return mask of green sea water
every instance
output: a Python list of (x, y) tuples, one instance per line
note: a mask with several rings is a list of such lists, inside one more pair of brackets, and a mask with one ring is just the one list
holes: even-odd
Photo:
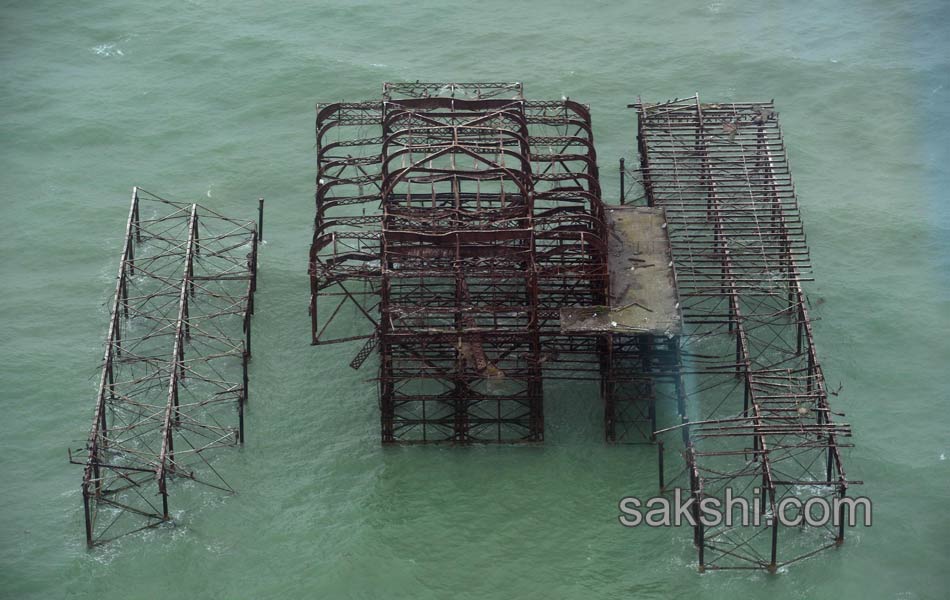
[[(3, 3), (0, 15), (0, 598), (711, 598), (944, 598), (950, 596), (950, 340), (950, 59), (950, 5), (944, 0), (843, 2), (405, 2), (90, 1)], [(635, 162), (635, 116), (626, 103), (700, 93), (708, 101), (776, 99), (812, 251), (816, 282), (807, 287), (815, 306), (817, 343), (836, 407), (853, 425), (855, 447), (846, 453), (848, 475), (867, 483), (854, 491), (874, 498), (874, 525), (850, 531), (845, 545), (777, 573), (697, 573), (689, 529), (624, 529), (617, 524), (617, 500), (627, 494), (652, 495), (656, 486), (654, 448), (605, 446), (595, 386), (556, 384), (546, 386), (546, 441), (542, 447), (380, 448), (373, 358), (358, 372), (346, 366), (358, 346), (309, 346), (307, 255), (314, 211), (314, 102), (378, 97), (382, 81), (522, 80), (530, 98), (570, 98), (591, 104), (603, 187), (616, 201), (618, 157)], [(259, 195), (267, 198), (246, 447), (221, 456), (217, 464), (239, 494), (175, 508), (177, 527), (139, 534), (90, 552), (83, 541), (79, 467), (67, 465), (65, 449), (81, 447), (91, 421), (109, 303), (131, 185), (176, 198), (198, 201), (227, 214), (252, 218)]]

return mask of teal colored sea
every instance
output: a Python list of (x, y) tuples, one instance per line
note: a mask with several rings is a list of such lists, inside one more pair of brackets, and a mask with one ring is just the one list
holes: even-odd
[[(944, 0), (836, 2), (406, 1), (54, 1), (40, 0), (0, 5), (0, 598), (593, 599), (662, 598), (938, 599), (950, 596), (950, 111), (950, 4)], [(619, 498), (656, 492), (656, 449), (605, 445), (597, 386), (561, 382), (547, 385), (543, 447), (380, 447), (374, 357), (358, 372), (346, 366), (360, 345), (313, 347), (309, 343), (307, 260), (314, 212), (315, 102), (377, 98), (385, 81), (445, 81), (523, 81), (527, 96), (589, 102), (606, 200), (617, 202), (619, 157), (636, 165), (635, 114), (626, 104), (700, 94), (705, 101), (776, 99), (808, 237), (815, 279), (807, 288), (814, 307), (816, 342), (835, 405), (856, 432), (845, 457), (848, 473), (874, 501), (873, 526), (852, 530), (844, 545), (776, 573), (698, 572), (689, 529), (622, 528), (617, 522)], [(175, 506), (175, 527), (149, 530), (89, 552), (83, 538), (81, 468), (67, 463), (67, 448), (82, 448), (91, 423), (114, 280), (132, 185), (239, 217), (254, 218), (259, 196), (267, 203), (255, 321), (247, 444), (215, 462), (239, 493), (199, 495), (197, 502)]]

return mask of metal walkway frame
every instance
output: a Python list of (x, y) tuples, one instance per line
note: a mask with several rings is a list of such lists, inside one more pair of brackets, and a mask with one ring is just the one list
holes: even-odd
[[(758, 502), (766, 522), (758, 527), (697, 525), (694, 534), (701, 569), (760, 568), (772, 571), (844, 541), (844, 525), (782, 529), (776, 515), (783, 499), (792, 496), (845, 497), (851, 484), (845, 475), (841, 452), (852, 433), (849, 424), (836, 421), (815, 347), (803, 284), (808, 266), (808, 251), (777, 117), (772, 103), (703, 103), (696, 97), (659, 104), (637, 103), (640, 169), (647, 205), (665, 208), (684, 315), (684, 330), (667, 374), (666, 394), (676, 402), (683, 422), (656, 434), (679, 433), (686, 472), (668, 482), (688, 488), (697, 502), (708, 497), (722, 500), (726, 489)], [(664, 443), (660, 443), (661, 486), (670, 489), (663, 477)]]

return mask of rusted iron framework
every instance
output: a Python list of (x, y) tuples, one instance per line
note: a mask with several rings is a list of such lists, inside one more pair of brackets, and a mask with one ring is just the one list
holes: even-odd
[(251, 351), (251, 322), (257, 278), (258, 224), (232, 220), (196, 204), (170, 201), (134, 187), (117, 278), (93, 422), (86, 449), (83, 474), (82, 489), (87, 544), (92, 546), (172, 520), (168, 496), (176, 486), (184, 496), (196, 493), (181, 482), (192, 482), (226, 492), (234, 491), (210, 461), (216, 449), (244, 443), (244, 409), (248, 398), (247, 369)]
[(469, 83), (434, 82), (388, 82), (383, 84), (383, 100), (427, 98), (432, 97), (444, 97), (464, 99), (506, 98), (519, 100), (523, 98), (523, 85), (519, 82), (491, 82)]
[[(711, 496), (722, 500), (726, 489), (758, 501), (763, 515), (774, 516), (780, 501), (787, 497), (844, 497), (851, 483), (845, 475), (841, 452), (851, 434), (850, 425), (835, 421), (821, 367), (817, 358), (804, 288), (809, 256), (781, 134), (772, 102), (703, 104), (697, 97), (657, 104), (637, 103), (640, 167), (645, 203), (666, 210), (685, 324), (677, 345), (654, 366), (659, 389), (676, 403), (683, 422), (659, 431), (660, 488), (687, 487), (697, 501)], [(778, 519), (767, 518), (760, 527), (697, 526), (693, 532), (701, 569), (766, 569), (772, 571), (844, 541), (844, 526), (782, 528)], [(671, 478), (664, 473), (664, 447), (681, 444), (686, 469)]]
[[(365, 341), (350, 365), (356, 369), (379, 347), (381, 436), (383, 443), (541, 441), (543, 437), (543, 379), (599, 381), (604, 408), (605, 438), (614, 442), (658, 441), (661, 489), (687, 487), (696, 499), (723, 498), (726, 488), (755, 499), (768, 525), (695, 527), (700, 569), (776, 569), (843, 541), (844, 527), (783, 529), (773, 515), (782, 499), (792, 496), (845, 497), (849, 486), (840, 457), (851, 427), (835, 421), (815, 349), (804, 290), (809, 257), (773, 103), (702, 104), (697, 97), (660, 104), (638, 103), (641, 197), (628, 205), (606, 207), (602, 201), (588, 109), (575, 102), (525, 100), (521, 84), (386, 83), (381, 101), (317, 105), (317, 214), (310, 257), (312, 343)], [(682, 472), (667, 474), (665, 453), (679, 443), (686, 462)], [(681, 418), (673, 427), (660, 427), (657, 404), (665, 399)]]
[[(358, 368), (378, 345), (380, 352), (381, 435), (383, 442), (527, 442), (543, 440), (542, 368), (545, 363), (585, 367), (584, 378), (600, 378), (599, 338), (561, 335), (558, 312), (565, 306), (594, 306), (607, 304), (606, 234), (589, 113), (585, 106), (568, 100), (553, 102), (525, 100), (520, 83), (425, 83), (385, 84), (382, 102), (318, 104), (316, 220), (310, 259), (312, 343), (320, 344), (366, 339), (350, 366)], [(349, 304), (348, 319), (336, 319)], [(352, 320), (354, 311), (367, 321)]]

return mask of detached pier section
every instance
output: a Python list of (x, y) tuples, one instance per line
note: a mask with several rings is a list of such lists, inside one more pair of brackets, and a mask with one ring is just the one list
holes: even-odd
[(125, 231), (92, 429), (87, 444), (82, 486), (87, 544), (91, 546), (171, 520), (171, 494), (179, 481), (189, 481), (231, 493), (231, 487), (209, 461), (215, 450), (244, 442), (244, 407), (248, 399), (247, 366), (251, 353), (251, 321), (257, 277), (258, 225), (227, 218), (196, 204), (173, 202), (135, 187)]
[[(841, 452), (851, 434), (850, 425), (836, 421), (817, 356), (802, 282), (807, 281), (808, 251), (777, 118), (772, 103), (701, 103), (698, 97), (658, 104), (638, 103), (638, 142), (646, 204), (665, 210), (685, 322), (674, 361), (668, 372), (668, 393), (677, 404), (682, 423), (661, 433), (661, 439), (681, 443), (686, 466), (680, 481), (698, 501), (708, 497), (723, 499), (726, 488), (750, 499), (757, 488), (762, 515), (775, 515), (779, 501), (787, 497), (845, 497), (850, 483), (846, 477)], [(700, 568), (760, 568), (772, 571), (843, 541), (845, 527), (784, 527), (770, 517), (759, 527), (698, 526), (694, 532)], [(661, 443), (661, 487), (664, 481)]]

